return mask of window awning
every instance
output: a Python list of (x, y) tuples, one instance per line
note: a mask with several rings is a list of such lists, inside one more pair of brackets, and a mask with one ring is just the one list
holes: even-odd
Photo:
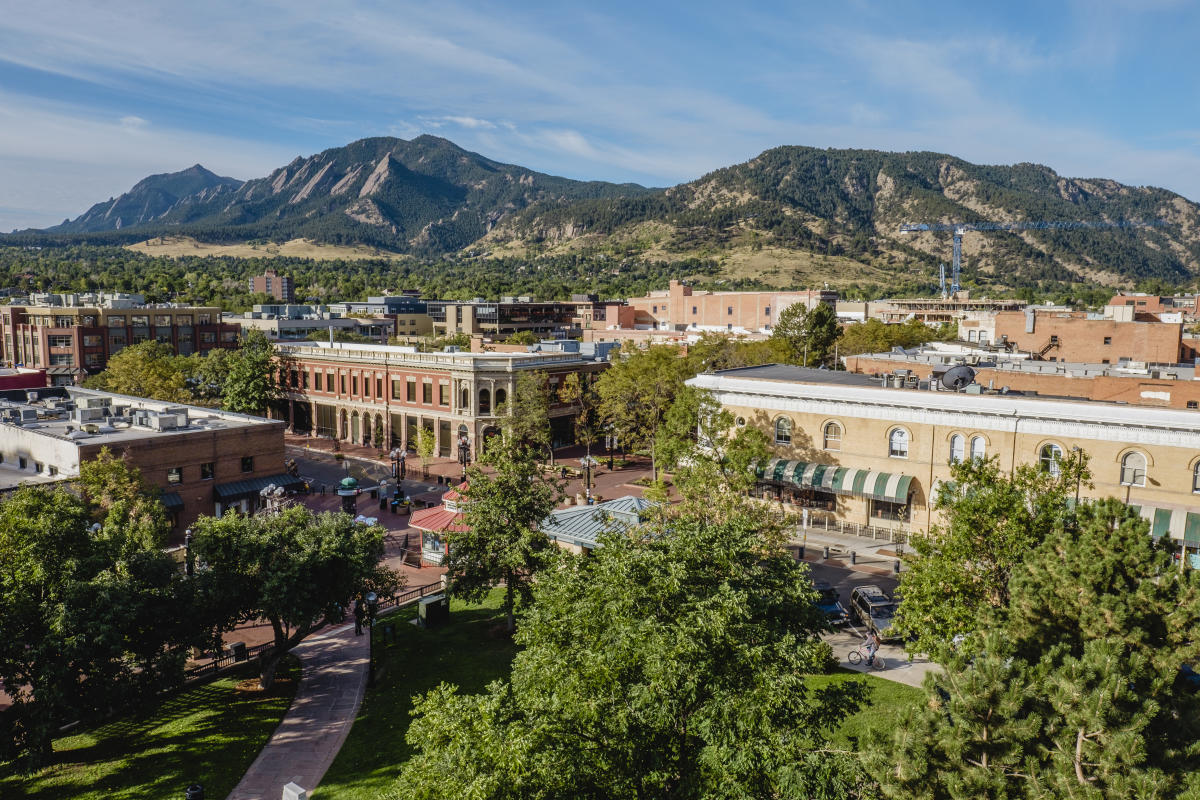
[(303, 479), (284, 473), (280, 474), (219, 484), (214, 487), (216, 499), (221, 502), (226, 502), (251, 497), (257, 495), (266, 487), (273, 484), (287, 489), (300, 488), (304, 483)]
[(1156, 539), (1166, 535), (1190, 544), (1200, 545), (1200, 511), (1192, 511), (1185, 509), (1130, 505), (1136, 512), (1150, 523), (1152, 536)]
[(790, 483), (799, 487), (838, 494), (899, 503), (907, 503), (912, 477), (903, 474), (882, 472), (776, 458), (769, 461), (762, 473), (764, 479), (780, 483)]
[(175, 492), (166, 492), (161, 495), (160, 500), (164, 507), (169, 511), (176, 511), (181, 510), (184, 506), (184, 502), (179, 494)]

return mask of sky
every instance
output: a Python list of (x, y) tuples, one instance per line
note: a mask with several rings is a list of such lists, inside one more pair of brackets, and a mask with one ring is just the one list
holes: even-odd
[(368, 136), (438, 135), (494, 159), (564, 176), (664, 186), (692, 179), (783, 144), (945, 152), (982, 164), (1038, 162), (1070, 177), (1105, 177), (1136, 185), (1161, 186), (1200, 202), (1200, 72), (1193, 64), (1200, 36), (1200, 4), (1183, 0), (1088, 0), (1084, 2), (804, 2), (687, 2), (406, 2), (207, 0), (197, 3), (0, 0), (0, 230), (53, 225), (129, 188), (146, 175), (202, 164), (217, 173), (243, 179), (260, 177), (296, 158)]

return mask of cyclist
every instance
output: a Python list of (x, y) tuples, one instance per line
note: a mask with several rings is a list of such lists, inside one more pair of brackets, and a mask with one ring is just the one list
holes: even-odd
[(864, 641), (864, 645), (868, 655), (866, 662), (869, 665), (873, 665), (875, 656), (882, 643), (876, 631), (869, 630)]

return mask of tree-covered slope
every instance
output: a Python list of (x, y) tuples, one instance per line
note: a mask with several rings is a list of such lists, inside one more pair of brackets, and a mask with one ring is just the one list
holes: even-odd
[(847, 257), (865, 263), (928, 271), (950, 258), (950, 234), (900, 235), (902, 223), (1061, 220), (1117, 221), (1124, 220), (1163, 221), (1162, 225), (1147, 228), (969, 233), (964, 238), (964, 259), (968, 269), (988, 274), (995, 283), (1015, 279), (1119, 281), (1150, 277), (1181, 281), (1200, 273), (1200, 206), (1166, 190), (1123, 185), (1107, 179), (1068, 179), (1041, 165), (981, 166), (938, 153), (893, 153), (865, 150), (826, 150), (789, 146), (768, 150), (749, 162), (715, 171), (695, 181), (638, 197), (598, 198), (556, 207), (534, 206), (504, 222), (487, 237), (494, 247), (533, 246), (543, 249), (586, 240), (591, 247), (646, 245), (638, 231), (655, 225), (654, 246), (665, 255), (704, 252), (711, 255), (760, 248)]

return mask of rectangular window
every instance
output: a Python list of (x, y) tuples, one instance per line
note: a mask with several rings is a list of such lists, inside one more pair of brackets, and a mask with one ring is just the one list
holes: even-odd
[(375, 381), (376, 389), (376, 398), (382, 398), (384, 393), (383, 386), (383, 377), (377, 377)]
[(125, 317), (121, 315), (116, 316), (112, 316), (108, 317), (108, 323), (110, 327), (124, 327), (125, 323)]
[(237, 338), (237, 331), (226, 331), (221, 333), (221, 341), (227, 343), (231, 343), (236, 342)]
[(85, 356), (85, 364), (89, 367), (101, 366), (103, 359), (103, 353), (87, 353)]
[(182, 467), (173, 467), (168, 469), (167, 474), (167, 482), (170, 484), (178, 484), (182, 482), (183, 478), (183, 472)]
[(298, 370), (292, 368), (289, 372), (289, 383), (290, 387), (295, 388), (299, 387), (299, 375)]
[(74, 343), (74, 337), (67, 335), (52, 335), (48, 337), (48, 343), (51, 348), (72, 348)]
[(354, 374), (351, 378), (351, 395), (358, 395), (358, 376)]
[(135, 327), (149, 327), (149, 315), (133, 315), (131, 318), (131, 324)]
[(727, 315), (731, 316), (733, 313), (733, 308), (734, 307), (731, 306), (727, 307)]
[(302, 385), (303, 389), (309, 389), (309, 372), (306, 370), (301, 373)]
[(443, 406), (450, 406), (450, 386), (446, 384), (441, 384), (439, 387), (439, 404)]
[(422, 383), (422, 403), (427, 404), (432, 404), (433, 400), (433, 390), (432, 381), (427, 380)]
[(401, 387), (402, 383), (400, 380), (392, 378), (391, 383), (391, 399), (396, 400), (401, 400), (403, 397)]
[(211, 480), (214, 478), (215, 466), (214, 462), (207, 462), (200, 465), (200, 476), (202, 480)]
[(873, 500), (871, 503), (871, 517), (875, 519), (905, 522), (909, 522), (909, 505), (897, 503), (887, 501)]
[(214, 344), (216, 341), (216, 336), (215, 332), (207, 331), (201, 333), (200, 340), (202, 344)]
[(198, 325), (208, 325), (212, 324), (212, 315), (209, 313), (202, 313), (198, 315)]
[(770, 306), (766, 306), (764, 310), (764, 314), (765, 316), (769, 316), (771, 312), (771, 308)]
[(176, 317), (176, 324), (180, 326), (191, 326), (193, 321), (192, 315), (189, 314), (185, 315), (180, 315)]
[(70, 353), (52, 353), (49, 357), (49, 366), (72, 366), (74, 362), (74, 356)]
[(363, 396), (368, 399), (371, 397), (371, 378), (368, 376), (363, 376)]
[(314, 390), (319, 391), (323, 391), (323, 373), (320, 371), (315, 371), (313, 375)]
[(416, 402), (416, 386), (415, 379), (409, 378), (406, 385), (406, 398), (407, 402), (414, 403)]
[(171, 326), (171, 319), (169, 315), (159, 314), (155, 316), (155, 326)]
[(124, 333), (112, 333), (110, 336), (110, 343), (113, 345), (122, 345), (122, 346), (126, 344), (126, 338)]
[(73, 326), (74, 324), (73, 318), (69, 316), (57, 316), (54, 318), (55, 322), (55, 327), (64, 328)]
[(695, 315), (699, 312), (697, 306), (693, 306), (692, 309), (692, 314)]
[(1103, 340), (1103, 344), (1106, 345), (1111, 345), (1112, 343), (1112, 337), (1108, 336), (1106, 336)]
[(243, 456), (241, 459), (241, 472), (246, 473), (253, 472), (254, 468), (254, 460), (252, 456)]
[(346, 377), (344, 373), (340, 373), (339, 376), (339, 393), (344, 395), (346, 392)]

